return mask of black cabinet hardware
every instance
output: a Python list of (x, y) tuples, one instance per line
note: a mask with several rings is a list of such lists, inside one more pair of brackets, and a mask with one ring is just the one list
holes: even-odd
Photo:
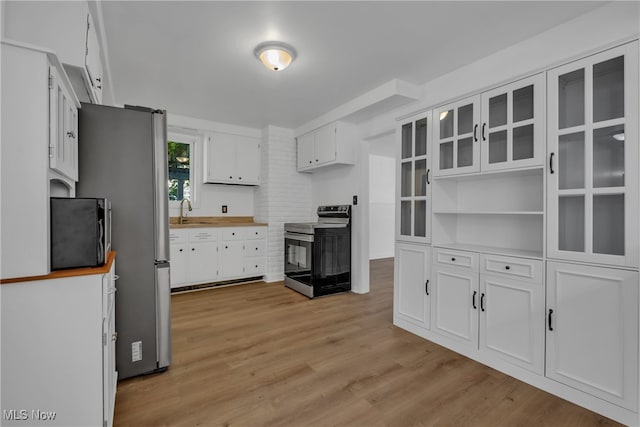
[(429, 294), (429, 280), (427, 280), (425, 284), (425, 290), (427, 297)]
[(456, 260), (455, 256), (454, 258), (453, 256), (451, 259), (452, 262), (455, 262)]
[(475, 124), (474, 127), (473, 134), (474, 142), (477, 142), (478, 141), (477, 136), (477, 132), (478, 124)]
[(182, 252), (183, 250), (184, 249), (179, 249), (179, 252)]
[(195, 248), (192, 248), (192, 251), (195, 251)]
[(484, 312), (485, 311), (484, 304), (485, 293), (483, 293), (481, 294), (480, 303), (480, 307), (482, 312)]
[(510, 270), (510, 266), (508, 265), (506, 265), (505, 268), (505, 270)]
[(553, 158), (555, 153), (552, 152), (550, 155), (550, 173), (553, 174), (554, 174), (553, 165)]
[(483, 123), (482, 130), (482, 140), (485, 141), (486, 141), (485, 131), (486, 125), (486, 123)]
[(472, 303), (473, 309), (477, 309), (476, 303), (476, 299), (477, 291), (474, 291), (473, 294), (472, 299)]
[(553, 309), (549, 309), (548, 314), (548, 325), (549, 331), (553, 331), (554, 330), (552, 324), (552, 319)]
[(430, 184), (430, 180), (429, 177), (430, 173), (430, 169), (427, 169), (426, 176), (426, 183), (429, 184)]

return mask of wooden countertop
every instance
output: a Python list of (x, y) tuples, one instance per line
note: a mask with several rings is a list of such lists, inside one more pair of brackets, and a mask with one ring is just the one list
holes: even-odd
[(108, 273), (115, 259), (116, 255), (116, 251), (110, 251), (107, 258), (107, 261), (104, 265), (96, 267), (86, 267), (52, 271), (52, 272), (46, 275), (14, 278), (4, 279), (0, 280), (0, 284), (6, 284), (22, 282), (45, 280), (88, 275), (103, 274)]
[(183, 228), (223, 227), (238, 227), (261, 226), (266, 226), (269, 224), (263, 223), (258, 223), (254, 222), (253, 217), (245, 216), (214, 217), (188, 217), (184, 218), (183, 223), (179, 224), (179, 217), (170, 217), (170, 228), (174, 229)]

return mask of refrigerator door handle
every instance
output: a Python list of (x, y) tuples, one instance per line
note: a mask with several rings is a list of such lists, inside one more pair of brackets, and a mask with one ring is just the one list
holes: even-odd
[(169, 226), (168, 193), (167, 185), (168, 179), (167, 130), (166, 113), (157, 111), (152, 113), (154, 139), (153, 144), (154, 168), (154, 198), (155, 212), (154, 221), (156, 233), (155, 252), (155, 261), (167, 261), (170, 259), (169, 252)]
[(156, 263), (156, 318), (157, 338), (156, 342), (157, 348), (158, 368), (168, 367), (171, 362), (171, 304), (170, 281), (170, 266), (168, 262)]

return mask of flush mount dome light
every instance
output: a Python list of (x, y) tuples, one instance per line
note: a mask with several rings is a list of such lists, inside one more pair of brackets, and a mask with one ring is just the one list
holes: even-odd
[(275, 42), (271, 41), (259, 44), (254, 50), (255, 56), (269, 69), (275, 71), (279, 71), (283, 70), (289, 66), (296, 56), (296, 52), (290, 45), (280, 42)]

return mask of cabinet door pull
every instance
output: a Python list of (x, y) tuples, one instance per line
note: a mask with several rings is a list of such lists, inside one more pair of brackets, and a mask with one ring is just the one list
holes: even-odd
[(481, 294), (480, 303), (481, 311), (484, 312), (485, 310), (484, 303), (485, 293), (483, 293)]
[(485, 131), (486, 125), (486, 123), (483, 123), (482, 130), (482, 140), (485, 141), (486, 141)]
[(430, 295), (429, 292), (429, 280), (427, 280), (425, 284), (425, 291), (427, 296)]
[(475, 291), (473, 292), (472, 301), (473, 309), (477, 309), (476, 303), (476, 299), (477, 291)]
[(550, 169), (550, 174), (554, 174), (553, 165), (553, 158), (555, 153), (552, 152), (550, 155), (550, 165), (549, 163)]
[(478, 124), (475, 124), (474, 127), (473, 134), (474, 142), (477, 142), (478, 141), (477, 136), (477, 132)]
[(430, 169), (427, 169), (426, 176), (426, 182), (428, 186), (430, 183), (430, 178), (429, 180), (430, 173)]
[(548, 314), (548, 325), (549, 331), (553, 331), (554, 330), (552, 324), (552, 319), (553, 309), (549, 309)]

